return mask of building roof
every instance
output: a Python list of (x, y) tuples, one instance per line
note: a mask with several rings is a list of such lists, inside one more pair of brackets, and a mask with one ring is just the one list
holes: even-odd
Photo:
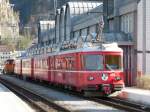
[(41, 26), (42, 25), (50, 25), (52, 27), (56, 26), (55, 25), (55, 21), (53, 20), (48, 20), (50, 21), (46, 20), (41, 21), (39, 22)]
[(66, 6), (66, 11), (69, 10), (71, 16), (78, 15), (85, 13), (98, 6), (101, 4), (102, 4), (102, 2), (98, 2), (88, 1), (78, 1), (74, 2), (68, 2)]
[(104, 21), (102, 20), (103, 18), (103, 4), (102, 4), (97, 7), (93, 9), (86, 13), (82, 14), (78, 16), (76, 16), (73, 18), (72, 19), (73, 23), (72, 21), (73, 25), (73, 31), (75, 31), (81, 29), (86, 28), (93, 25), (97, 24), (101, 21)]
[[(78, 16), (75, 16), (73, 19), (74, 22), (76, 22), (76, 24), (80, 24), (80, 21), (82, 23), (83, 21), (88, 21), (90, 19), (90, 20), (93, 19), (93, 17), (102, 16), (103, 15), (103, 3), (102, 3), (98, 6), (97, 7), (90, 10), (89, 12), (80, 15)], [(81, 21), (82, 21), (82, 22)]]

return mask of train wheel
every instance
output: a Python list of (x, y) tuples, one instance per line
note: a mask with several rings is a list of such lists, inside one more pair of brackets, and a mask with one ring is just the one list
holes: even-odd
[(83, 94), (83, 96), (88, 97), (103, 97), (103, 93), (102, 92), (92, 91), (84, 91)]
[(26, 81), (26, 76), (23, 76), (23, 80)]
[(21, 75), (19, 75), (19, 79), (23, 80), (23, 76)]
[(92, 93), (88, 91), (84, 91), (82, 92), (84, 97), (91, 97), (91, 95)]

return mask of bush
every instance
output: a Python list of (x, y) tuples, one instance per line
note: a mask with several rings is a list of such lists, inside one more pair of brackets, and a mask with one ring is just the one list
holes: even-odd
[(137, 77), (137, 87), (140, 88), (145, 89), (149, 89), (150, 91), (150, 75), (144, 75), (140, 77)]

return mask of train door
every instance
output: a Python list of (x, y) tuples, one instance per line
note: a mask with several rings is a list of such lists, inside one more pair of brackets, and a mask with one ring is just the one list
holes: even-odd
[(51, 82), (51, 70), (50, 72), (51, 69), (51, 65), (50, 67), (51, 61), (49, 56), (47, 59), (48, 71), (48, 81)]
[(52, 83), (56, 82), (55, 81), (55, 57), (54, 56), (50, 56), (49, 59), (49, 72), (51, 84)]
[(20, 74), (22, 77), (22, 60), (20, 60)]
[(34, 78), (34, 60), (35, 59), (31, 58), (31, 78)]

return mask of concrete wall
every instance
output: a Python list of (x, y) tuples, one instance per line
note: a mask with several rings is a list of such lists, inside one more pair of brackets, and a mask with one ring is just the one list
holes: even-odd
[[(150, 52), (150, 37), (148, 36), (150, 33), (150, 0), (114, 0), (114, 15), (111, 19), (110, 17), (111, 23), (113, 19), (113, 23), (110, 24), (112, 24), (116, 27), (114, 27), (114, 32), (119, 32), (121, 28), (120, 27), (121, 21), (120, 17), (127, 14), (132, 13), (134, 17), (134, 23), (132, 37), (134, 44), (135, 45), (131, 48), (133, 49), (132, 56), (136, 58), (131, 58), (134, 60), (131, 60), (134, 66), (134, 72), (137, 68), (137, 72), (141, 72), (143, 74), (150, 74), (150, 63), (149, 65), (150, 59), (149, 60)], [(138, 66), (135, 66), (136, 65)]]
[(150, 0), (146, 0), (145, 3), (146, 1), (145, 5), (146, 3), (146, 9), (145, 7), (146, 11), (145, 9), (146, 15), (145, 14), (146, 19), (145, 17), (146, 32), (146, 36), (145, 34), (146, 38), (146, 74), (150, 74)]
[[(107, 5), (109, 0), (104, 0), (104, 8), (104, 14), (106, 14), (108, 10), (112, 9), (113, 8), (113, 13), (111, 14), (107, 14), (107, 17), (105, 21), (109, 23), (104, 26), (109, 28), (107, 28), (108, 31), (106, 32), (123, 32), (130, 36), (125, 37), (128, 38), (131, 36), (133, 44), (135, 45), (129, 47), (127, 43), (125, 46), (121, 46), (124, 50), (124, 59), (125, 63), (124, 68), (126, 75), (127, 78), (131, 77), (131, 81), (128, 83), (135, 81), (137, 73), (137, 66), (134, 65), (137, 65), (137, 56), (136, 52), (137, 46), (137, 10), (138, 2), (140, 0), (112, 0), (113, 7), (109, 4), (110, 5)], [(122, 24), (124, 16), (126, 18), (127, 18), (131, 17), (133, 22), (130, 21), (130, 19), (125, 19), (125, 29), (128, 28), (130, 29), (126, 30), (122, 30)], [(108, 8), (106, 11), (106, 7)], [(142, 63), (141, 59), (140, 62), (141, 63)], [(141, 54), (140, 57), (138, 58), (141, 58)], [(138, 41), (138, 42), (142, 42), (140, 41)], [(130, 27), (131, 26), (133, 27)], [(128, 82), (128, 79), (127, 80)]]
[[(150, 30), (150, 1), (148, 0), (140, 0), (138, 4), (138, 10), (137, 8), (138, 16), (137, 14), (138, 20), (138, 25), (137, 42), (138, 58), (137, 56), (138, 60), (138, 64), (136, 65), (142, 65), (138, 67), (138, 71), (140, 71), (144, 74), (150, 74), (150, 63), (149, 65), (150, 59), (149, 60), (150, 52), (150, 36), (149, 38)], [(141, 57), (142, 55), (142, 59)]]

